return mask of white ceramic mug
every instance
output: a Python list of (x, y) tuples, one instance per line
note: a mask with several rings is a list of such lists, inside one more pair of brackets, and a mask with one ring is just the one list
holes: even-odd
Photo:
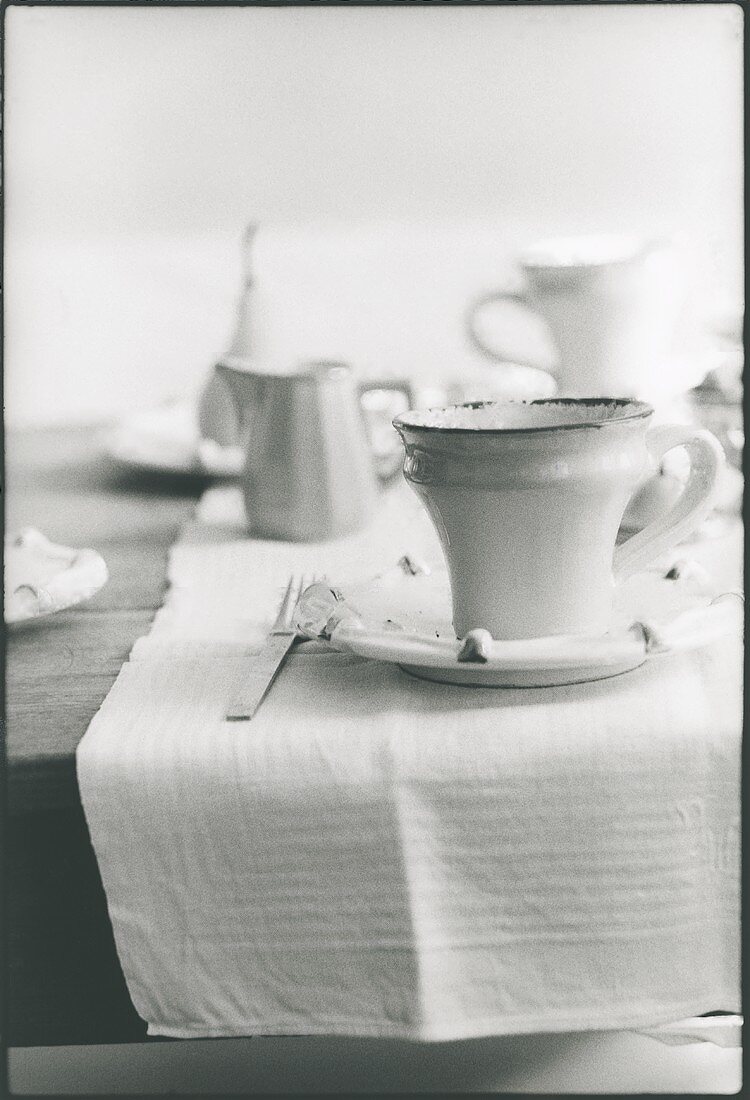
[[(424, 504), (438, 532), (449, 570), (456, 635), (462, 637), (473, 628), (485, 628), (496, 639), (517, 639), (573, 633), (598, 635), (609, 628), (616, 583), (637, 571), (694, 530), (712, 509), (724, 456), (718, 441), (707, 431), (690, 426), (650, 425), (653, 409), (645, 403), (625, 399), (591, 398), (587, 399), (548, 399), (530, 402), (478, 402), (402, 414), (393, 421), (405, 444), (404, 475)], [(614, 548), (625, 507), (650, 465), (678, 445), (686, 447), (692, 467), (680, 499), (638, 533)]]
[(549, 331), (558, 354), (558, 362), (529, 362), (524, 365), (546, 368), (557, 378), (559, 395), (584, 396), (610, 392), (655, 401), (684, 391), (697, 382), (689, 355), (676, 354), (675, 345), (685, 300), (685, 282), (675, 249), (666, 241), (644, 241), (631, 237), (598, 236), (549, 239), (529, 247), (519, 259), (525, 290), (492, 290), (471, 303), (467, 317), (467, 333), (475, 348), (497, 362), (523, 362), (517, 352), (493, 345), (481, 330), (490, 306), (503, 302), (518, 303), (542, 317)]

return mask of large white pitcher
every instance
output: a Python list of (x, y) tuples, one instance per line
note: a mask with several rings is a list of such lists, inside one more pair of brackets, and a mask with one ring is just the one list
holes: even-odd
[[(656, 402), (682, 393), (701, 379), (690, 377), (691, 364), (675, 352), (675, 339), (685, 301), (684, 280), (676, 252), (667, 241), (641, 241), (628, 237), (599, 236), (558, 238), (535, 244), (523, 253), (519, 261), (526, 288), (521, 290), (494, 290), (483, 294), (470, 305), (466, 329), (475, 348), (497, 362), (513, 362), (549, 370), (556, 376), (560, 396), (596, 396), (615, 393)], [(481, 330), (491, 307), (503, 302), (519, 304), (537, 313), (546, 323), (559, 356), (558, 364), (526, 362), (515, 353), (492, 344)]]

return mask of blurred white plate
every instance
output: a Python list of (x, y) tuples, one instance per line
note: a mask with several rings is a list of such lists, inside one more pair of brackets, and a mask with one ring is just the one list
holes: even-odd
[(223, 478), (238, 476), (243, 466), (243, 450), (238, 447), (222, 447), (212, 441), (201, 439), (198, 428), (196, 405), (193, 400), (181, 400), (126, 416), (118, 424), (102, 433), (100, 441), (105, 452), (118, 463), (133, 469), (162, 473)]
[(94, 595), (108, 580), (108, 572), (106, 564), (100, 555), (91, 549), (74, 549), (53, 544), (40, 532), (33, 528), (26, 528), (18, 532), (6, 535), (4, 547), (4, 617), (7, 625), (44, 617), (78, 604)]

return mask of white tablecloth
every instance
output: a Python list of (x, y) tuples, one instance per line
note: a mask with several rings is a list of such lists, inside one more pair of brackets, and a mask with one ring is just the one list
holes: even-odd
[[(290, 569), (370, 575), (407, 551), (434, 560), (438, 549), (418, 502), (403, 489), (392, 492), (369, 532), (318, 548), (243, 539), (236, 490), (211, 489), (170, 559), (171, 589), (148, 637), (140, 640), (78, 749), (79, 785), (129, 991), (151, 1034), (182, 1037), (330, 1033), (442, 1040), (494, 1034), (650, 1027), (716, 1010), (738, 1011), (740, 646), (732, 639), (686, 655), (660, 657), (619, 678), (562, 688), (502, 690), (443, 686), (410, 679), (394, 667), (304, 647), (292, 655), (252, 723), (225, 723), (222, 716), (238, 679), (265, 634)], [(716, 542), (706, 550), (720, 568), (739, 569)]]

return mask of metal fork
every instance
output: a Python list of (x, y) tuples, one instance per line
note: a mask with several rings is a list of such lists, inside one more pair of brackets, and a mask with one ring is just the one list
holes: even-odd
[(297, 637), (297, 632), (293, 622), (293, 613), (302, 592), (317, 580), (316, 576), (292, 575), (287, 586), (278, 614), (260, 653), (252, 658), (249, 668), (226, 715), (228, 721), (251, 720), (268, 691)]

